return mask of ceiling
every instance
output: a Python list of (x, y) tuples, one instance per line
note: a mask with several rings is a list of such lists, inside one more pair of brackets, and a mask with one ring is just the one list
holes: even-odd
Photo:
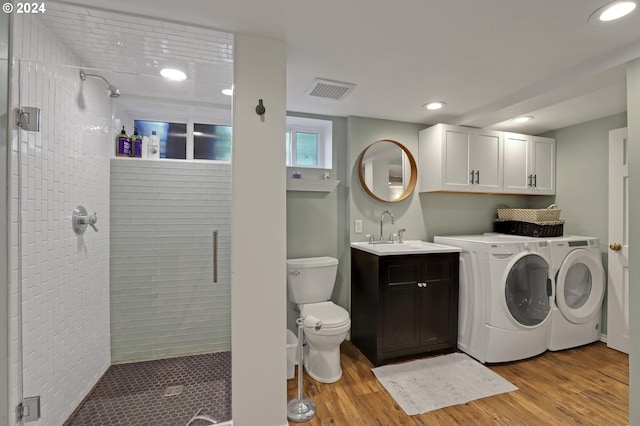
[[(287, 110), (337, 116), (360, 116), (429, 124), (441, 122), (537, 134), (625, 111), (626, 107), (625, 63), (640, 56), (640, 10), (616, 23), (592, 25), (587, 18), (607, 0), (405, 0), (398, 2), (383, 0), (318, 1), (304, 0), (181, 0), (83, 0), (82, 6), (125, 12), (129, 18), (150, 17), (171, 22), (160, 25), (186, 40), (207, 28), (233, 33), (243, 33), (285, 41), (287, 45)], [(218, 66), (220, 73), (208, 69), (199, 73), (213, 93), (229, 83), (231, 50), (220, 48), (219, 58), (214, 65), (201, 58), (194, 67)], [(316, 77), (355, 84), (353, 91), (339, 101), (308, 96), (307, 92)], [(440, 111), (428, 111), (421, 106), (431, 100), (444, 100), (448, 105)], [(194, 90), (191, 98), (202, 102), (225, 103), (224, 99), (203, 98), (201, 90)], [(509, 120), (520, 115), (533, 115), (535, 120), (517, 126)], [(173, 51), (191, 52), (188, 39)], [(195, 30), (179, 29), (184, 23), (196, 26)], [(125, 30), (105, 24), (117, 35)], [(143, 59), (153, 65), (152, 55)], [(222, 44), (230, 44), (224, 36)]]

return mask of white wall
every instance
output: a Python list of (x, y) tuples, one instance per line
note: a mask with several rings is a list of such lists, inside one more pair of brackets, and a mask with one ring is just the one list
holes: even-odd
[[(629, 328), (630, 346), (629, 368), (630, 384), (630, 425), (640, 425), (640, 405), (636, 402), (640, 401), (640, 309), (640, 267), (640, 225), (637, 219), (629, 221), (630, 246), (635, 247), (629, 250), (629, 264), (635, 266), (630, 268), (629, 286), (630, 290)], [(640, 175), (640, 59), (636, 59), (628, 65), (627, 74), (627, 87), (629, 162), (629, 218), (640, 218)]]
[[(238, 34), (235, 39), (233, 145), (232, 264), (232, 405), (234, 424), (238, 426), (270, 425), (286, 425), (286, 192), (284, 139), (286, 123), (286, 45), (282, 42)], [(266, 113), (261, 119), (254, 111), (259, 99), (263, 99)]]
[[(21, 60), (13, 62), (12, 109), (20, 105), (38, 107), (42, 110), (41, 132), (22, 132), (12, 125), (11, 224), (10, 344), (11, 348), (10, 406), (15, 407), (20, 390), (18, 372), (20, 368), (18, 307), (22, 307), (22, 346), (23, 396), (41, 396), (42, 419), (34, 425), (58, 425), (63, 423), (108, 367), (109, 363), (109, 185), (110, 122), (111, 104), (101, 81), (80, 81), (77, 68), (80, 64), (60, 42), (33, 16), (15, 15), (14, 56)], [(70, 216), (79, 203), (98, 215), (98, 233), (89, 228), (80, 238), (73, 232)], [(21, 216), (21, 228), (16, 220)]]

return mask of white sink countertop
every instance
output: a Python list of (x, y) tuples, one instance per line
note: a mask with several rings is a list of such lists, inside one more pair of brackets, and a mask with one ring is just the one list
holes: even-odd
[(448, 253), (461, 252), (461, 248), (446, 245), (433, 243), (417, 240), (409, 240), (402, 243), (380, 243), (376, 244), (365, 241), (361, 242), (352, 242), (351, 247), (379, 256), (394, 255), (419, 254)]

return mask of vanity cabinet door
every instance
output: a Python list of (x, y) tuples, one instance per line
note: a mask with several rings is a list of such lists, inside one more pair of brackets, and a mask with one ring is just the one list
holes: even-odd
[(420, 346), (426, 348), (430, 347), (434, 349), (450, 347), (456, 348), (457, 343), (458, 293), (458, 255), (432, 255), (424, 258), (422, 265), (423, 271), (423, 284), (420, 290), (421, 311)]
[(382, 287), (383, 299), (382, 352), (392, 352), (409, 348), (414, 348), (420, 345), (421, 310), (420, 295), (422, 288), (418, 281), (421, 275), (421, 262), (413, 257), (404, 256), (390, 260), (382, 271), (383, 279)]

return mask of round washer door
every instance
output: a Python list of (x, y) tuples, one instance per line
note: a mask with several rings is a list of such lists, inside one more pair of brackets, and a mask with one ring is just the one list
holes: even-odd
[(577, 249), (569, 253), (565, 258), (556, 276), (556, 304), (559, 310), (568, 321), (575, 323), (585, 323), (600, 308), (604, 297), (605, 285), (605, 277), (603, 265), (598, 255), (586, 249)]
[(549, 276), (549, 264), (544, 258), (537, 254), (527, 253), (521, 257), (511, 265), (505, 283), (505, 297), (507, 307), (514, 320), (521, 325), (529, 327), (535, 327), (543, 323), (550, 314), (551, 308), (552, 285)]

